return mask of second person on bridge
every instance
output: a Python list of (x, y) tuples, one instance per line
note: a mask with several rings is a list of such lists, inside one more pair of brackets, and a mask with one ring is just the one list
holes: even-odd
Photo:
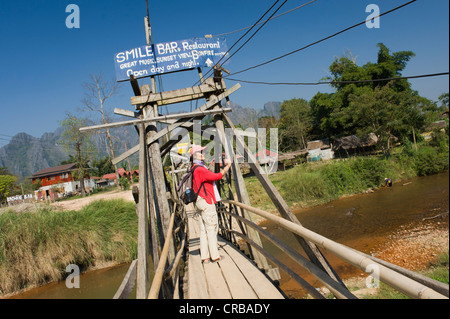
[(204, 163), (204, 155), (202, 151), (206, 148), (198, 145), (193, 145), (190, 152), (193, 160), (193, 166), (198, 165), (193, 174), (193, 190), (198, 193), (198, 197), (195, 203), (196, 207), (201, 211), (200, 226), (200, 255), (203, 263), (217, 262), (225, 258), (219, 254), (217, 238), (218, 232), (218, 217), (215, 205), (220, 198), (215, 182), (221, 179), (231, 167), (231, 163), (225, 159), (225, 165), (219, 173), (214, 173), (208, 170)]

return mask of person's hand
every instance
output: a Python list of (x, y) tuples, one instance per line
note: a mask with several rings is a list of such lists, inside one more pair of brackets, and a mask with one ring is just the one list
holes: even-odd
[(225, 157), (224, 162), (226, 166), (231, 166), (231, 161), (227, 158), (226, 159)]

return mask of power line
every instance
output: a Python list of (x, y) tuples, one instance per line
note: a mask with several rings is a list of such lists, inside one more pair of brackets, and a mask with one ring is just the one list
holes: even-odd
[[(270, 19), (270, 17), (268, 20), (264, 21), (264, 23), (251, 35), (249, 39), (248, 39), (231, 55), (223, 62), (225, 63), (238, 52), (239, 52), (239, 50), (249, 42), (256, 34)], [(285, 0), (272, 15), (273, 16), (288, 0)]]
[[(366, 20), (361, 22), (344, 29), (331, 35), (309, 44), (303, 47), (290, 52), (262, 63), (256, 65), (231, 74), (224, 77), (228, 79), (228, 77), (234, 75), (248, 71), (254, 69), (281, 59), (310, 47), (325, 41), (350, 30), (366, 23)], [(413, 3), (418, 0), (413, 0), (406, 3), (395, 8), (385, 12), (373, 18), (373, 19), (378, 18), (393, 12)]]
[(328, 84), (351, 84), (364, 83), (379, 82), (396, 80), (421, 78), (430, 77), (449, 75), (449, 72), (444, 72), (440, 73), (428, 74), (412, 76), (395, 77), (380, 79), (365, 80), (345, 81), (335, 81), (313, 82), (273, 82), (255, 81), (251, 81), (229, 78), (227, 78), (228, 80), (246, 83), (252, 84), (273, 85), (285, 85), (310, 86)]
[[(205, 77), (213, 70), (215, 66), (217, 66), (238, 43), (263, 19), (265, 15), (267, 15), (272, 9), (280, 0), (277, 0), (252, 26), (249, 30), (236, 41), (227, 51), (219, 60), (204, 76)], [(276, 13), (281, 7), (281, 6), (285, 4), (287, 0), (277, 9)], [(194, 86), (200, 82), (200, 80), (193, 84), (193, 86)], [(255, 33), (259, 31), (260, 27)], [(242, 47), (242, 46), (238, 49), (239, 51)], [(227, 60), (225, 62), (229, 60), (227, 58)]]
[(243, 31), (252, 27), (266, 22), (270, 20), (273, 20), (280, 17), (284, 15), (292, 12), (310, 4), (318, 0), (313, 0), (309, 2), (294, 8), (278, 15), (270, 18), (264, 21), (258, 23), (252, 26), (250, 26), (233, 31), (225, 33), (214, 35), (212, 36), (214, 37), (218, 37), (232, 34), (238, 32)]

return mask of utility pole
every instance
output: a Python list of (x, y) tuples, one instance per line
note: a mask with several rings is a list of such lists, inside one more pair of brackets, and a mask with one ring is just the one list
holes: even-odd
[(148, 0), (146, 0), (147, 8), (147, 15), (144, 19), (145, 23), (145, 31), (147, 43), (147, 45), (151, 45), (152, 41), (152, 32), (150, 22), (149, 13), (149, 9)]

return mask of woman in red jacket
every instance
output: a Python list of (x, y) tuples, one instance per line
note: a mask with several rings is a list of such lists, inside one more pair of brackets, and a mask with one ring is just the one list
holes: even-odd
[(202, 147), (198, 145), (193, 145), (191, 149), (191, 155), (193, 158), (193, 164), (198, 165), (193, 174), (193, 189), (198, 195), (196, 206), (201, 211), (200, 226), (200, 254), (203, 263), (217, 262), (225, 258), (219, 254), (218, 249), (217, 237), (218, 231), (218, 219), (215, 204), (220, 198), (215, 182), (221, 179), (229, 169), (231, 165), (230, 161), (225, 161), (225, 167), (218, 173), (214, 173), (208, 170), (204, 164), (204, 154), (201, 152), (207, 147)]

